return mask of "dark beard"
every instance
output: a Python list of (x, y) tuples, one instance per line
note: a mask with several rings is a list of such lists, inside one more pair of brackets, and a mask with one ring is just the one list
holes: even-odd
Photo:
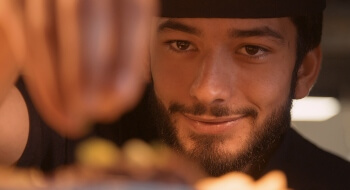
[[(186, 151), (177, 138), (177, 132), (174, 126), (176, 124), (170, 120), (170, 115), (177, 112), (190, 113), (196, 115), (200, 115), (206, 112), (205, 105), (197, 104), (190, 108), (184, 106), (176, 103), (172, 103), (167, 110), (160, 100), (156, 96), (153, 87), (149, 97), (150, 106), (154, 123), (157, 128), (162, 140), (176, 151), (187, 156), (195, 161), (199, 162), (209, 175), (215, 176), (219, 176), (232, 171), (239, 171), (247, 173), (254, 177), (258, 177), (263, 168), (270, 156), (281, 140), (286, 130), (290, 125), (291, 119), (290, 112), (292, 99), (290, 96), (288, 99), (280, 108), (276, 110), (267, 118), (265, 120), (262, 126), (256, 126), (256, 124), (252, 122), (253, 127), (261, 130), (257, 132), (250, 134), (252, 138), (245, 150), (236, 155), (224, 154), (219, 151), (216, 145), (225, 139), (219, 136), (191, 134), (191, 138), (196, 144), (196, 148), (190, 151)], [(211, 114), (218, 117), (228, 115), (229, 113), (228, 109), (216, 107), (209, 110)], [(239, 111), (253, 118), (253, 121), (257, 116), (258, 112), (252, 109), (245, 109)]]

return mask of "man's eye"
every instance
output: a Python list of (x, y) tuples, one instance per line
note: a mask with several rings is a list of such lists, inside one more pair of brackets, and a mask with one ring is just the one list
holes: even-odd
[(190, 43), (185, 41), (176, 41), (175, 44), (176, 42), (176, 47), (180, 50), (186, 50), (190, 47)]
[(265, 55), (268, 51), (268, 50), (262, 47), (253, 45), (246, 45), (244, 46), (240, 49), (239, 49), (238, 53), (245, 55), (251, 56), (254, 57), (259, 57)]
[(175, 41), (171, 41), (167, 42), (172, 50), (179, 51), (192, 51), (196, 49), (191, 43), (192, 42), (177, 40), (173, 40)]

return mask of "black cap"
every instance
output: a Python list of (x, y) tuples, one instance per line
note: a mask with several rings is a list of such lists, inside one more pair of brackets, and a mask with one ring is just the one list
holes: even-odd
[(326, 8), (326, 0), (161, 0), (161, 17), (190, 18), (275, 18), (280, 17), (303, 16), (320, 13)]

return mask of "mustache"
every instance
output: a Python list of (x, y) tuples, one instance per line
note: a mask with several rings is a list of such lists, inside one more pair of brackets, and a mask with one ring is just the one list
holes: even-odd
[(218, 105), (212, 106), (209, 107), (202, 103), (196, 103), (191, 106), (186, 106), (186, 105), (175, 102), (171, 102), (169, 106), (168, 110), (170, 114), (180, 113), (184, 113), (188, 114), (197, 115), (197, 116), (206, 114), (211, 115), (216, 117), (220, 117), (232, 115), (243, 115), (250, 116), (254, 118), (256, 118), (258, 114), (257, 110), (253, 108), (249, 107), (248, 107), (233, 109), (228, 108), (230, 107)]

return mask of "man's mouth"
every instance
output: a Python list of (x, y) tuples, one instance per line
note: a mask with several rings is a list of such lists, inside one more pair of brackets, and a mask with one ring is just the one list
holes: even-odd
[(236, 128), (242, 120), (247, 115), (237, 115), (221, 117), (207, 116), (197, 116), (189, 114), (182, 114), (186, 122), (190, 124), (192, 130), (197, 133), (202, 134), (208, 134), (217, 135), (228, 132), (234, 128)]

